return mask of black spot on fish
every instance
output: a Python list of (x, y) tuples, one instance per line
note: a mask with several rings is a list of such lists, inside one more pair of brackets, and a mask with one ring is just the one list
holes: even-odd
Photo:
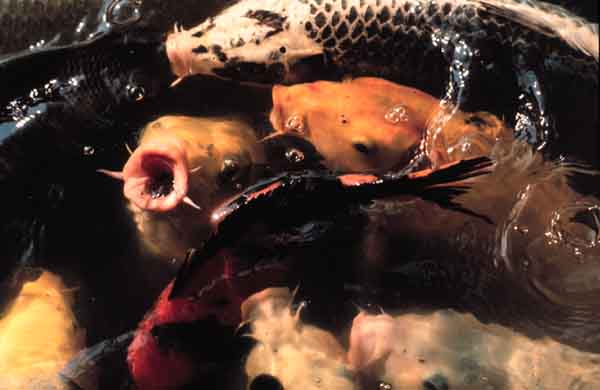
[(465, 15), (469, 18), (474, 18), (476, 15), (475, 9), (472, 7), (466, 7), (465, 11)]
[(320, 6), (321, 4), (322, 6), (323, 1), (324, 0), (314, 0), (316, 4)]
[(379, 34), (379, 29), (377, 23), (373, 22), (374, 23), (369, 24), (366, 29), (367, 34), (367, 38), (369, 38), (369, 39), (374, 37)]
[(194, 37), (199, 38), (203, 36), (204, 32), (205, 31), (199, 31), (197, 32), (193, 34), (192, 33), (192, 37)]
[(285, 67), (280, 63), (271, 64), (268, 68), (264, 63), (230, 61), (222, 68), (213, 68), (212, 72), (217, 75), (225, 78), (236, 79), (242, 81), (247, 81), (263, 83), (275, 83), (282, 82), (285, 74)]
[(283, 25), (287, 18), (286, 16), (283, 16), (273, 12), (265, 10), (258, 10), (254, 11), (248, 11), (245, 16), (248, 18), (257, 20), (259, 23), (259, 25), (264, 25), (276, 30), (283, 30)]
[(453, 14), (454, 16), (458, 16), (464, 14), (464, 8), (463, 6), (459, 6), (455, 8)]
[(349, 31), (348, 32), (348, 27), (347, 27), (345, 22), (344, 22), (336, 29), (335, 36), (338, 40), (341, 39), (347, 35)]
[(351, 7), (350, 11), (347, 17), (347, 20), (350, 22), (348, 23), (352, 23), (357, 19), (358, 15), (358, 14), (355, 7)]
[(331, 21), (331, 25), (334, 27), (336, 27), (340, 21), (341, 19), (340, 13), (337, 10), (333, 15)]
[(266, 34), (265, 33), (265, 38), (267, 38), (274, 35), (279, 33), (280, 32), (284, 30), (272, 30), (270, 31)]
[(208, 20), (208, 24), (204, 31), (205, 32), (206, 32), (214, 28), (215, 26), (215, 19), (214, 17), (210, 17)]
[(314, 15), (317, 11), (317, 8), (313, 5), (311, 3), (310, 9), (310, 13)]
[(427, 11), (429, 16), (431, 17), (435, 15), (439, 10), (439, 7), (437, 3), (433, 2), (431, 2), (429, 6)]
[(390, 14), (388, 7), (383, 7), (379, 13), (378, 13), (377, 17), (380, 23), (384, 23), (388, 21), (389, 20), (391, 15)]
[(364, 16), (364, 20), (365, 22), (369, 22), (374, 16), (374, 13), (372, 8), (370, 7), (372, 6), (368, 6), (365, 12)]
[(401, 10), (399, 8), (398, 10), (394, 16), (392, 23), (397, 26), (399, 26), (403, 24), (404, 20), (404, 16)]
[(355, 39), (361, 35), (363, 35), (362, 34), (364, 30), (364, 26), (361, 20), (360, 22), (357, 22), (353, 29), (351, 37), (354, 39)]
[(201, 45), (197, 47), (193, 49), (192, 48), (192, 52), (198, 54), (207, 53), (208, 51), (208, 50), (205, 46)]
[(326, 26), (323, 30), (321, 34), (321, 38), (324, 40), (325, 40), (331, 37), (332, 33), (332, 28), (331, 30), (330, 26)]
[(341, 6), (344, 11), (345, 9), (346, 11), (348, 4), (347, 0), (342, 0), (341, 2)]
[(222, 51), (222, 47), (219, 45), (213, 45), (211, 48), (212, 51), (220, 62), (226, 62), (228, 58), (226, 54)]
[(285, 46), (281, 46), (279, 49), (280, 53), (285, 54), (286, 52), (287, 51)]
[(315, 18), (315, 23), (317, 26), (317, 27), (321, 28), (326, 24), (327, 20), (325, 14), (322, 12), (318, 13)]
[(381, 28), (381, 32), (380, 34), (383, 40), (388, 39), (392, 37), (393, 36), (393, 32), (390, 26), (389, 25), (385, 25)]
[(254, 11), (248, 11), (245, 16), (248, 18), (255, 19), (257, 20), (259, 25), (269, 26), (272, 30), (265, 34), (265, 39), (282, 31), (283, 31), (287, 24), (285, 23), (287, 18), (286, 16), (283, 16), (273, 12), (265, 10), (258, 10)]
[(328, 13), (331, 12), (332, 8), (332, 5), (330, 3), (326, 3), (324, 7), (326, 12)]
[(334, 38), (330, 38), (332, 39), (327, 40), (323, 45), (328, 48), (330, 48), (335, 47), (336, 41)]
[(412, 4), (408, 2), (407, 1), (404, 5), (404, 9), (407, 13), (408, 12), (411, 10)]
[(278, 61), (280, 59), (281, 55), (282, 54), (278, 51), (272, 51), (269, 56), (269, 60), (274, 61)]
[(347, 38), (339, 44), (339, 48), (344, 51), (345, 51), (349, 50), (352, 46), (352, 42), (351, 39)]
[(231, 46), (234, 47), (240, 47), (244, 45), (245, 44), (245, 40), (243, 38), (239, 37), (235, 43), (232, 43)]
[(452, 10), (452, 5), (449, 3), (445, 3), (442, 8), (442, 11), (445, 16), (449, 15)]

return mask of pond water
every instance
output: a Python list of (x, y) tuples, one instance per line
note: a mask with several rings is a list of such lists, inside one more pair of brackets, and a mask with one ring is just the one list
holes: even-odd
[(555, 0), (552, 5), (536, 1), (243, 0), (238, 3), (189, 0), (0, 1), (0, 86), (0, 184), (2, 189), (0, 243), (0, 389), (247, 389), (482, 390), (553, 389), (588, 390), (600, 388), (600, 143), (598, 115), (598, 4)]

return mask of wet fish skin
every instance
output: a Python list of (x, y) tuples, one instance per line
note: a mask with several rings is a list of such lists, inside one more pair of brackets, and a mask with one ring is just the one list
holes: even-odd
[[(271, 83), (293, 78), (289, 68), (307, 57), (324, 55), (330, 68), (340, 74), (368, 74), (374, 71), (393, 74), (399, 82), (413, 81), (426, 70), (429, 78), (435, 77), (436, 72), (444, 74), (447, 68), (447, 61), (444, 57), (444, 40), (448, 39), (451, 48), (455, 34), (474, 48), (491, 47), (490, 53), (481, 54), (492, 57), (501, 55), (495, 48), (504, 48), (509, 55), (514, 51), (536, 53), (542, 58), (552, 57), (554, 62), (570, 64), (575, 72), (598, 75), (598, 34), (597, 27), (559, 7), (536, 1), (525, 2), (525, 6), (533, 15), (523, 15), (508, 6), (519, 2), (507, 2), (502, 6), (491, 0), (420, 1), (416, 0), (344, 0), (328, 2), (323, 0), (268, 1), (244, 0), (227, 9), (220, 14), (189, 30), (173, 33), (168, 40), (169, 54), (176, 74), (182, 77), (194, 74), (208, 74), (245, 81)], [(432, 39), (432, 34), (441, 31), (438, 48)], [(231, 28), (235, 19), (237, 28)]]
[[(0, 0), (0, 56), (25, 50), (43, 41), (45, 45), (53, 45), (68, 44), (88, 39), (90, 35), (94, 35), (119, 26), (107, 19), (107, 13), (109, 9), (119, 3), (127, 3), (135, 5), (137, 0)], [(198, 7), (198, 0), (143, 0), (139, 6), (141, 19), (136, 24), (154, 28), (159, 31), (166, 31), (171, 28), (175, 21), (186, 24), (208, 16), (212, 12), (224, 2), (217, 0), (211, 0), (204, 2), (202, 7)]]
[[(204, 244), (201, 251), (194, 254), (181, 268), (175, 281), (169, 298), (186, 297), (197, 288), (194, 283), (194, 270), (213, 258), (220, 251), (235, 243), (246, 234), (248, 229), (260, 221), (276, 230), (286, 226), (313, 220), (326, 220), (349, 211), (358, 205), (371, 203), (374, 199), (382, 199), (403, 195), (420, 197), (444, 207), (473, 215), (470, 211), (453, 202), (454, 197), (466, 191), (463, 180), (488, 173), (487, 169), (492, 162), (484, 156), (447, 165), (436, 171), (426, 170), (408, 174), (376, 176), (365, 174), (337, 175), (328, 171), (315, 171), (311, 170), (281, 174), (253, 185), (237, 196), (229, 200), (212, 212), (211, 220), (215, 231)], [(485, 221), (485, 217), (477, 216)]]
[(141, 100), (149, 99), (167, 89), (172, 80), (160, 36), (149, 34), (146, 30), (109, 33), (86, 43), (23, 54), (0, 62), (0, 78), (3, 82), (0, 103), (0, 184), (3, 198), (0, 208), (3, 217), (0, 238), (3, 271), (0, 275), (0, 285), (15, 286), (22, 282), (17, 275), (22, 266), (32, 265), (41, 260), (38, 251), (43, 240), (45, 226), (51, 218), (57, 218), (55, 208), (64, 197), (65, 186), (72, 185), (73, 178), (88, 168), (92, 174), (94, 161), (86, 156), (86, 146), (90, 154), (123, 142), (129, 134), (137, 130), (136, 116), (142, 116)]
[(75, 33), (77, 26), (83, 18), (93, 18), (102, 5), (102, 0), (49, 0), (45, 1), (31, 0), (0, 0), (0, 54), (8, 53), (23, 50), (42, 40), (49, 41), (56, 37)]

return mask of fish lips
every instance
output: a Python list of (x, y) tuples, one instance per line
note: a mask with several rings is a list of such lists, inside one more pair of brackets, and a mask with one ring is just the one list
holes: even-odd
[(138, 148), (130, 157), (123, 170), (123, 177), (125, 182), (123, 190), (126, 198), (143, 210), (162, 212), (173, 210), (184, 200), (188, 191), (189, 172), (187, 155), (181, 142), (169, 142), (146, 144)]

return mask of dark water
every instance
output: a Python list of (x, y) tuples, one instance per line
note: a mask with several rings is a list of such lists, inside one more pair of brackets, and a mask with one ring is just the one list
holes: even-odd
[[(568, 79), (555, 79), (544, 97), (554, 119), (551, 144), (536, 154), (510, 142), (496, 144), (493, 156), (503, 161), (496, 173), (464, 199), (471, 207), (496, 221), (491, 225), (472, 217), (445, 210), (420, 200), (380, 202), (334, 224), (336, 228), (321, 241), (283, 254), (284, 261), (296, 262), (286, 282), (290, 289), (300, 286), (291, 306), (266, 298), (261, 305), (276, 305), (271, 313), (259, 305), (249, 329), (259, 343), (232, 352), (231, 364), (215, 368), (200, 380), (199, 388), (228, 388), (275, 389), (283, 381), (288, 389), (549, 389), (590, 389), (600, 386), (600, 306), (600, 189), (595, 169), (600, 169), (600, 136), (598, 132), (598, 87), (583, 89)], [(100, 389), (133, 388), (124, 359), (131, 334), (181, 264), (181, 259), (151, 255), (140, 247), (136, 227), (122, 194), (122, 184), (94, 173), (92, 167), (119, 169), (130, 155), (123, 145), (115, 145), (114, 149), (88, 152), (80, 165), (67, 167), (62, 203), (50, 210), (38, 266), (58, 275), (73, 296), (72, 309), (79, 328), (85, 329), (85, 347), (98, 348), (78, 356), (62, 373), (73, 388)], [(137, 128), (163, 114), (210, 116), (234, 115), (245, 118), (261, 136), (270, 132), (271, 89), (245, 86), (214, 79), (190, 79), (160, 99), (144, 102), (141, 117), (131, 121)], [(485, 110), (501, 116), (514, 112), (514, 86), (494, 94), (459, 68), (450, 69), (456, 82), (442, 98), (466, 111)], [(224, 4), (186, 2), (146, 2), (139, 11), (124, 10), (124, 24), (146, 22), (170, 31), (173, 20), (192, 25)], [(116, 6), (110, 2), (91, 2), (87, 10), (75, 10), (59, 31), (66, 42), (81, 38), (72, 34), (72, 23), (89, 14), (85, 32), (122, 27), (104, 23), (101, 16)], [(382, 360), (365, 367), (356, 378), (348, 367), (346, 351), (373, 343), (388, 349), (384, 357), (367, 349), (357, 361), (365, 362), (375, 355)], [(565, 1), (559, 3), (598, 23), (598, 3)], [(51, 24), (30, 33), (27, 46), (6, 46), (3, 55), (56, 36)], [(563, 159), (566, 163), (555, 169), (542, 162), (541, 153), (549, 159)], [(1, 378), (0, 388), (17, 388), (13, 377)], [(363, 255), (372, 256), (373, 266), (360, 263)], [(253, 282), (256, 287), (269, 278), (259, 275)], [(299, 320), (290, 319), (302, 304)], [(135, 145), (136, 132), (131, 132), (129, 145)], [(462, 95), (460, 82), (464, 77), (468, 81)], [(200, 345), (213, 343), (195, 335)], [(86, 365), (80, 357), (95, 357)], [(360, 311), (364, 322), (355, 320)]]

